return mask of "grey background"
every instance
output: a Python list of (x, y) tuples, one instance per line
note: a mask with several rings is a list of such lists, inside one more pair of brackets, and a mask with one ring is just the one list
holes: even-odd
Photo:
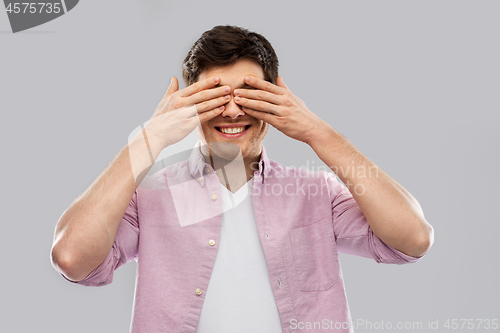
[[(85, 190), (127, 142), (128, 133), (150, 117), (173, 76), (181, 77), (181, 63), (189, 48), (202, 32), (218, 24), (235, 24), (261, 33), (271, 41), (280, 58), (280, 73), (292, 91), (306, 102), (307, 106), (340, 132), (418, 199), (435, 231), (435, 245), (420, 263), (403, 266), (380, 265), (367, 259), (344, 255), (340, 256), (352, 318), (374, 322), (423, 322), (423, 330), (401, 330), (425, 332), (429, 321), (439, 320), (440, 332), (446, 319), (500, 319), (498, 246), (499, 220), (497, 213), (499, 180), (498, 133), (500, 59), (498, 1), (303, 1), (298, 3), (266, 1), (221, 1), (192, 2), (115, 0), (111, 1), (81, 1), (69, 14), (25, 32), (12, 35), (5, 11), (0, 14), (1, 73), (0, 78), (2, 121), (2, 260), (2, 313), (1, 332), (128, 332), (131, 318), (136, 266), (134, 261), (117, 270), (112, 285), (96, 289), (67, 283), (50, 265), (49, 255), (56, 221), (77, 195)], [(290, 166), (322, 165), (311, 149), (271, 128), (264, 142), (271, 158)], [(371, 331), (360, 327), (357, 332)]]

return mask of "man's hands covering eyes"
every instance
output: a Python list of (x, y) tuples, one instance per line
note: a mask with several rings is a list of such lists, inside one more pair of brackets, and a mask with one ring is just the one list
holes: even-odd
[(221, 114), (224, 110), (224, 106), (230, 99), (230, 87), (224, 86), (214, 88), (221, 80), (217, 77), (211, 77), (193, 84), (183, 89), (178, 90), (179, 86), (177, 80), (174, 76), (166, 93), (160, 102), (146, 127), (147, 136), (151, 143), (161, 150), (166, 147), (182, 140), (198, 126), (202, 122), (207, 121)]
[(330, 125), (317, 116), (308, 109), (303, 101), (292, 93), (285, 84), (281, 76), (277, 78), (277, 86), (271, 83), (254, 77), (245, 77), (245, 84), (258, 89), (236, 89), (234, 92), (235, 98), (235, 102), (240, 105), (245, 112), (254, 117), (267, 122), (288, 136), (297, 140), (308, 143), (324, 131), (331, 129)]

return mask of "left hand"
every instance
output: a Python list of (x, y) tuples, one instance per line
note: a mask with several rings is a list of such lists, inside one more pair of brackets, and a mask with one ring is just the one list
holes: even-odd
[(250, 86), (257, 88), (257, 90), (247, 89), (235, 89), (234, 94), (234, 102), (242, 106), (243, 111), (256, 118), (264, 121), (270, 124), (286, 135), (295, 139), (309, 144), (316, 137), (320, 136), (322, 132), (332, 128), (328, 124), (308, 109), (303, 101), (292, 93), (285, 84), (281, 76), (277, 78), (277, 86), (267, 81), (250, 76), (245, 78), (245, 83)]

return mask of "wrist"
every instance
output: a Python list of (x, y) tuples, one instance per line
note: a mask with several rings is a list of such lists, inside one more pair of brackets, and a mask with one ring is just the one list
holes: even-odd
[(141, 138), (141, 139), (151, 152), (155, 159), (158, 157), (162, 150), (168, 146), (168, 143), (157, 134), (158, 129), (154, 125), (156, 124), (149, 121), (142, 126), (141, 124), (141, 130), (138, 134)]
[(139, 156), (153, 164), (156, 160), (163, 148), (154, 135), (147, 126), (141, 125), (138, 131), (130, 141), (129, 139), (129, 148), (136, 152), (140, 152)]
[(339, 133), (332, 127), (327, 123), (322, 120), (321, 119), (321, 123), (315, 127), (311, 134), (308, 136), (308, 140), (306, 142), (309, 146), (315, 150), (315, 147), (320, 147), (330, 142), (330, 143), (334, 140), (339, 140), (337, 139), (343, 136)]

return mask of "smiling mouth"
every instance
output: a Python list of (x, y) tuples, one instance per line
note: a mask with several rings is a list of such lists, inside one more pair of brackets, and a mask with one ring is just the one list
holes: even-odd
[(245, 125), (247, 126), (235, 127), (214, 127), (220, 132), (226, 134), (238, 134), (243, 132), (247, 130), (251, 125)]

